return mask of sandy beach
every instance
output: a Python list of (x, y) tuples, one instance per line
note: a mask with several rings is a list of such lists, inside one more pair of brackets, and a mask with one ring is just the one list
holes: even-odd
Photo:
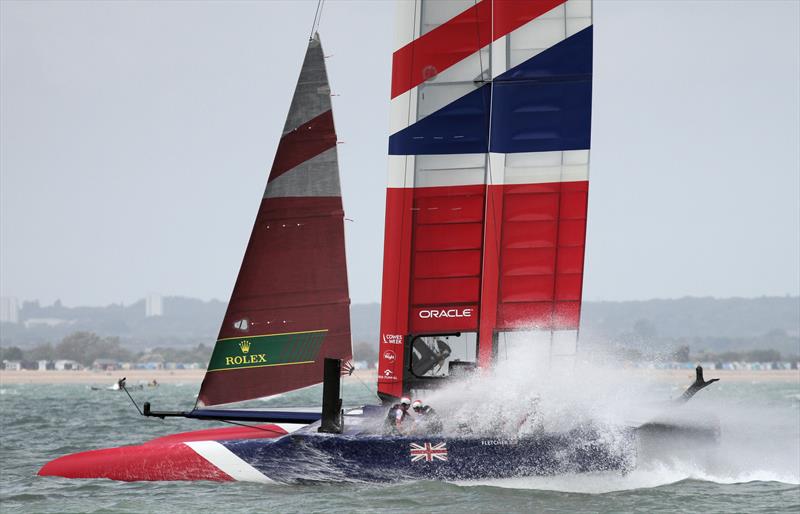
[[(83, 371), (33, 371), (29, 370), (17, 371), (0, 371), (0, 384), (79, 384), (108, 385), (125, 376), (130, 384), (134, 384), (156, 380), (160, 383), (200, 383), (206, 371), (198, 368), (197, 370), (153, 370)], [(800, 371), (796, 370), (706, 370), (705, 378), (719, 378), (725, 381), (740, 382), (796, 382), (800, 387)], [(694, 379), (694, 370), (669, 370), (623, 369), (622, 372), (638, 376), (655, 376), (660, 380), (681, 383), (691, 383)], [(374, 382), (376, 376), (374, 370), (363, 370), (355, 372), (361, 380), (368, 383)]]
[(140, 382), (149, 382), (154, 379), (161, 383), (182, 383), (201, 382), (205, 372), (204, 368), (194, 370), (133, 370), (99, 371), (82, 370), (78, 371), (34, 371), (30, 370), (14, 371), (0, 371), (0, 384), (75, 384), (110, 385), (125, 376), (128, 384), (136, 384)]

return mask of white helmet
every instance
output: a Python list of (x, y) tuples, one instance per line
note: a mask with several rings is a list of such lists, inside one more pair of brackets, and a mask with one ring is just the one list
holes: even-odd
[(413, 401), (413, 402), (411, 405), (414, 410), (419, 409), (423, 407), (423, 404), (421, 400), (417, 399)]
[(410, 405), (411, 403), (411, 402), (410, 398), (406, 397), (402, 397), (400, 403), (404, 405)]

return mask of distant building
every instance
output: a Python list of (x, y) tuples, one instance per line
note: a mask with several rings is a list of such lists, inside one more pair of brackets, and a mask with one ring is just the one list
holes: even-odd
[(92, 365), (93, 370), (94, 369), (106, 371), (113, 371), (118, 369), (118, 364), (117, 360), (100, 358), (101, 359), (95, 359)]
[(4, 360), (3, 362), (3, 366), (5, 370), (12, 371), (21, 371), (23, 368), (22, 363), (19, 361), (14, 361)]
[(29, 328), (37, 326), (48, 326), (52, 327), (64, 324), (70, 324), (75, 322), (73, 321), (57, 318), (31, 318), (24, 321), (25, 328)]
[(146, 297), (145, 308), (145, 313), (146, 317), (163, 316), (163, 303), (161, 295), (157, 294), (150, 294)]
[(11, 323), (15, 324), (19, 322), (19, 309), (16, 297), (0, 297), (0, 322)]
[(78, 370), (82, 369), (82, 365), (74, 360), (56, 360), (54, 364), (54, 368), (59, 371), (72, 370)]

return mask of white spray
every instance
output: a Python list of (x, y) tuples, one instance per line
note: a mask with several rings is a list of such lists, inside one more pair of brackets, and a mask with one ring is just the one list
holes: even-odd
[[(639, 459), (636, 468), (628, 474), (614, 473), (550, 477), (531, 477), (490, 481), (491, 485), (582, 492), (600, 492), (658, 486), (687, 479), (732, 483), (759, 480), (800, 484), (800, 381), (765, 385), (746, 382), (720, 382), (698, 394), (687, 407), (680, 407), (673, 401), (693, 381), (693, 370), (687, 370), (684, 384), (664, 381), (664, 374), (656, 371), (628, 370), (612, 363), (599, 366), (578, 358), (573, 365), (553, 367), (550, 362), (519, 347), (514, 354), (501, 362), (490, 372), (483, 372), (428, 394), (424, 400), (441, 412), (446, 432), (465, 432), (495, 438), (512, 438), (542, 431), (560, 432), (591, 425), (607, 435), (609, 444), (621, 444), (624, 429), (637, 426), (676, 409), (689, 409), (685, 415), (719, 420), (722, 434), (718, 445), (705, 451), (662, 456), (648, 460)], [(709, 370), (707, 379), (715, 375)]]

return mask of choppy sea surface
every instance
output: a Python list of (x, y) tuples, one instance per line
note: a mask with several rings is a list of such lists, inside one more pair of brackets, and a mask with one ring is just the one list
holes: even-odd
[[(236, 483), (186, 482), (123, 483), (104, 480), (73, 480), (35, 476), (39, 468), (49, 460), (68, 453), (127, 444), (137, 444), (158, 436), (221, 425), (196, 421), (143, 419), (123, 393), (91, 389), (85, 385), (0, 385), (0, 415), (2, 419), (0, 466), (0, 512), (195, 512), (216, 509), (222, 512), (556, 512), (800, 512), (800, 382), (762, 382), (756, 381), (720, 383), (697, 395), (697, 407), (719, 417), (723, 438), (712, 455), (642, 463), (629, 474), (610, 473), (455, 483), (425, 482), (385, 484), (342, 484), (295, 485)], [(150, 400), (157, 409), (186, 409), (192, 405), (198, 389), (197, 383), (173, 384), (132, 392), (138, 401)], [(310, 405), (319, 402), (320, 388), (311, 388), (252, 404), (267, 407)], [(353, 380), (343, 387), (347, 404), (375, 403), (374, 386)], [(654, 386), (666, 398), (680, 392), (673, 385)]]

